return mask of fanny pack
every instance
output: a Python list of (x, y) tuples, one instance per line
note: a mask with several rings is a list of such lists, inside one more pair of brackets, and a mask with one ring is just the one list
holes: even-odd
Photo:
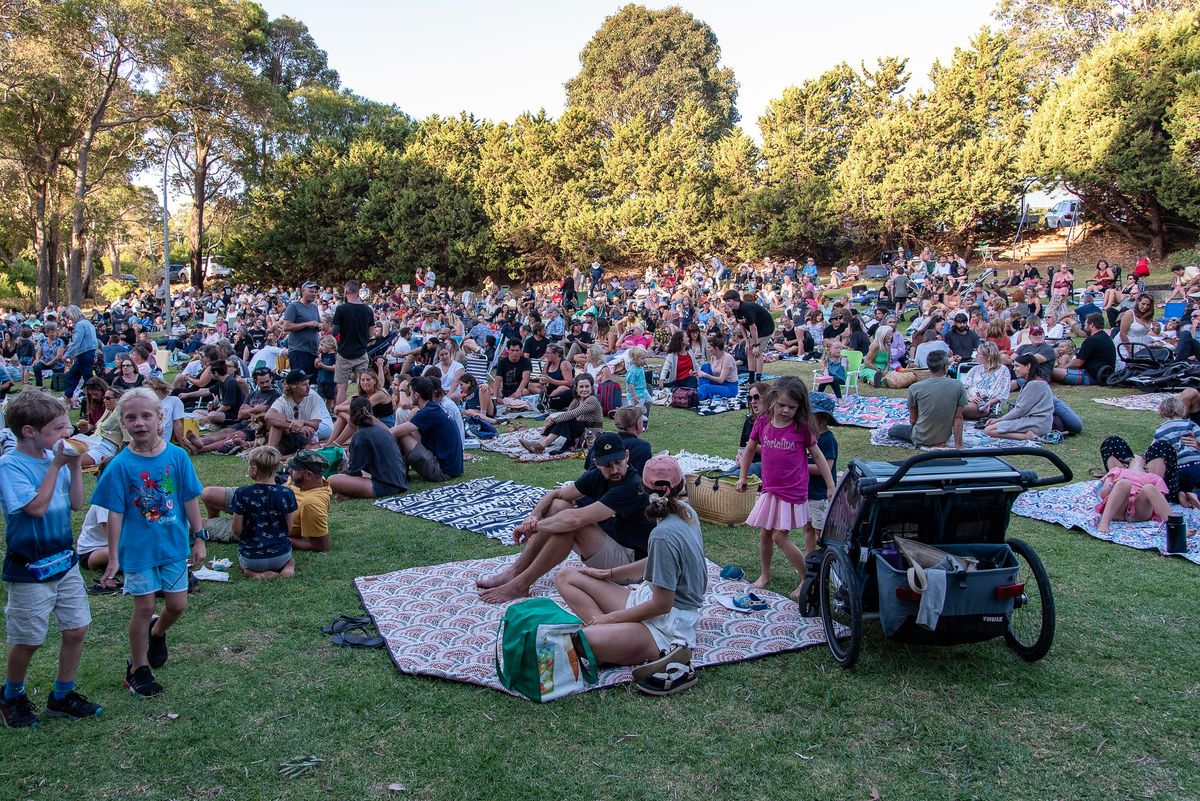
[[(74, 565), (75, 551), (68, 549), (32, 562), (26, 562), (25, 569), (33, 576), (36, 581), (45, 581), (56, 577), (67, 572)], [(27, 561), (15, 552), (11, 552), (22, 562)]]

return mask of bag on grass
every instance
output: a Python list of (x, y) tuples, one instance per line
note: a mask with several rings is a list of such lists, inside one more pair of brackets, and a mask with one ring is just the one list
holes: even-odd
[(696, 388), (684, 387), (677, 387), (672, 392), (670, 400), (670, 406), (674, 408), (694, 408), (698, 406), (698, 394)]
[(328, 478), (329, 476), (339, 472), (345, 456), (345, 451), (343, 448), (334, 446), (315, 449), (315, 452), (323, 456), (326, 460), (328, 464), (328, 468), (324, 471), (323, 478)]
[(515, 691), (534, 701), (545, 702), (584, 689), (598, 680), (596, 661), (582, 630), (582, 621), (547, 598), (534, 598), (509, 606), (498, 630), (495, 661), (498, 677), (505, 688)]
[(616, 409), (624, 405), (622, 392), (618, 383), (612, 380), (607, 380), (599, 383), (596, 389), (597, 397), (602, 407), (603, 413), (607, 416)]

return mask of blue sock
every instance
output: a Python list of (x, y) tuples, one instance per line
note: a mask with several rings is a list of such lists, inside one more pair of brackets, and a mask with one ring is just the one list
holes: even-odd
[(23, 681), (19, 683), (14, 683), (6, 678), (3, 691), (5, 700), (11, 700), (25, 693), (25, 686)]
[(56, 679), (54, 683), (54, 688), (51, 696), (56, 700), (61, 700), (67, 695), (75, 689), (77, 683), (73, 680), (64, 682)]

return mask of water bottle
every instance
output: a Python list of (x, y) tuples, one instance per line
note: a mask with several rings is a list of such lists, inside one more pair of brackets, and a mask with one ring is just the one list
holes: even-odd
[(1173, 554), (1187, 553), (1188, 549), (1187, 542), (1187, 530), (1182, 515), (1176, 513), (1169, 515), (1166, 526), (1166, 553)]
[(880, 554), (881, 558), (888, 564), (895, 569), (899, 571), (905, 570), (904, 557), (896, 546), (894, 540), (889, 538), (885, 540)]

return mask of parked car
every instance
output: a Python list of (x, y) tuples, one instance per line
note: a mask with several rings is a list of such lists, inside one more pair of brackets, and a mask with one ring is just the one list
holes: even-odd
[(217, 278), (224, 278), (232, 275), (232, 270), (220, 264), (220, 255), (211, 255), (206, 259), (205, 266), (205, 276), (210, 279)]
[(139, 284), (141, 280), (135, 275), (126, 273), (119, 276), (119, 280), (124, 283)]
[(171, 283), (180, 283), (188, 280), (188, 265), (180, 263), (172, 263), (170, 266), (170, 277)]
[(1047, 212), (1044, 219), (1046, 227), (1052, 229), (1070, 227), (1080, 222), (1082, 214), (1082, 206), (1081, 201), (1075, 199), (1061, 200)]

